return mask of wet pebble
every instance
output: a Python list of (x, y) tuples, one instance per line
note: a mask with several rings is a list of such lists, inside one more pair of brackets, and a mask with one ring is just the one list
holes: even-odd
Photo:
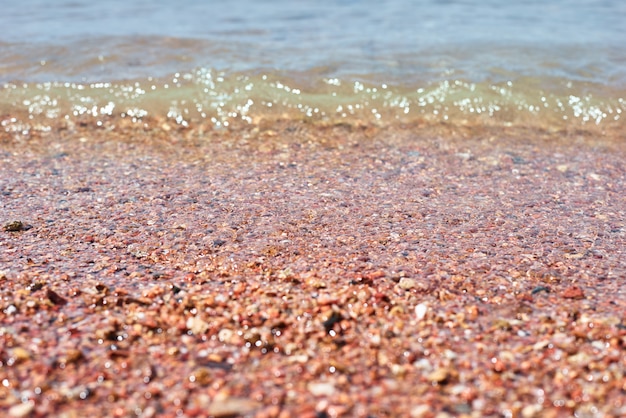
[(54, 291), (50, 289), (49, 288), (46, 292), (46, 294), (47, 298), (55, 305), (63, 305), (67, 304), (67, 300)]
[(5, 231), (10, 232), (14, 232), (25, 231), (31, 228), (31, 226), (26, 224), (22, 221), (16, 220), (17, 221), (12, 221), (5, 224), (3, 228)]

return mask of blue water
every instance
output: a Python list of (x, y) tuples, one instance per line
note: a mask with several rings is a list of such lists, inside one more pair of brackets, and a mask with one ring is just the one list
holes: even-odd
[(509, 2), (492, 0), (295, 1), (291, 0), (191, 1), (60, 1), (24, 0), (2, 4), (0, 27), (0, 111), (9, 114), (26, 112), (30, 120), (38, 118), (162, 115), (180, 122), (196, 118), (209, 119), (217, 124), (240, 118), (250, 121), (263, 112), (297, 112), (307, 117), (372, 119), (431, 118), (444, 121), (465, 120), (479, 115), (504, 123), (541, 121), (542, 127), (557, 123), (622, 123), (626, 105), (626, 2), (579, 0)]
[[(323, 67), (336, 74), (365, 74), (389, 72), (393, 76), (419, 78), (451, 73), (462, 74), (473, 79), (498, 76), (504, 72), (613, 81), (626, 81), (626, 2), (578, 0), (508, 2), (492, 0), (472, 1), (415, 1), (399, 0), (377, 1), (298, 1), (286, 0), (221, 2), (217, 1), (91, 1), (81, 0), (50, 2), (39, 0), (23, 0), (2, 5), (0, 41), (5, 43), (3, 61), (7, 60), (6, 51), (24, 55), (24, 64), (2, 75), (3, 80), (20, 78), (20, 70), (28, 74), (28, 62), (61, 61), (53, 72), (55, 77), (62, 78), (64, 57), (68, 60), (67, 77), (98, 78), (98, 66), (86, 59), (79, 62), (69, 57), (75, 49), (92, 58), (105, 58), (112, 55), (117, 64), (106, 67), (110, 76), (157, 76), (198, 66), (239, 71), (261, 68), (302, 71)], [(142, 67), (127, 71), (130, 65)]]

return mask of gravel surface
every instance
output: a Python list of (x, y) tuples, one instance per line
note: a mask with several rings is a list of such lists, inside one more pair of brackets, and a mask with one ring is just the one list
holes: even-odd
[(198, 127), (180, 130), (163, 123), (158, 129), (70, 127), (23, 138), (0, 135), (0, 414), (13, 417), (78, 416), (431, 417), (626, 416), (626, 142), (571, 132), (554, 133), (492, 128), (316, 126), (295, 122), (217, 131)]

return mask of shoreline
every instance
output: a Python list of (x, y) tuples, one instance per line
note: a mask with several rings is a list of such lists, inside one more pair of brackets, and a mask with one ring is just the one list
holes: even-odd
[[(0, 369), (5, 377), (0, 386), (0, 409), (11, 416), (65, 415), (146, 416), (426, 416), (585, 416), (626, 414), (623, 348), (626, 343), (626, 294), (621, 286), (626, 274), (626, 177), (623, 133), (613, 139), (518, 129), (438, 126), (325, 126), (288, 122), (232, 130), (166, 129), (95, 130), (81, 125), (20, 140), (7, 136), (0, 140), (0, 188), (3, 214), (0, 220)], [(5, 229), (14, 220), (23, 222), (16, 232)]]

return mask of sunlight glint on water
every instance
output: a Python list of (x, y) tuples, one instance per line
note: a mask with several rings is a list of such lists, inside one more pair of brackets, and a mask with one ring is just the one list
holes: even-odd
[(559, 129), (566, 126), (622, 126), (626, 93), (625, 7), (621, 2), (571, 0), (543, 3), (428, 1), (353, 2), (349, 1), (291, 2), (284, 0), (265, 2), (242, 1), (226, 6), (216, 2), (65, 2), (52, 6), (38, 0), (27, 0), (6, 5), (0, 23), (5, 30), (0, 35), (0, 110), (5, 131), (41, 129), (57, 120), (89, 120), (103, 125), (118, 117), (142, 122), (152, 117), (164, 118), (184, 126), (195, 121), (209, 121), (220, 127), (236, 121), (251, 123), (268, 118), (300, 118), (333, 122), (385, 124), (390, 122), (481, 123), (504, 125), (526, 124), (547, 129)]

